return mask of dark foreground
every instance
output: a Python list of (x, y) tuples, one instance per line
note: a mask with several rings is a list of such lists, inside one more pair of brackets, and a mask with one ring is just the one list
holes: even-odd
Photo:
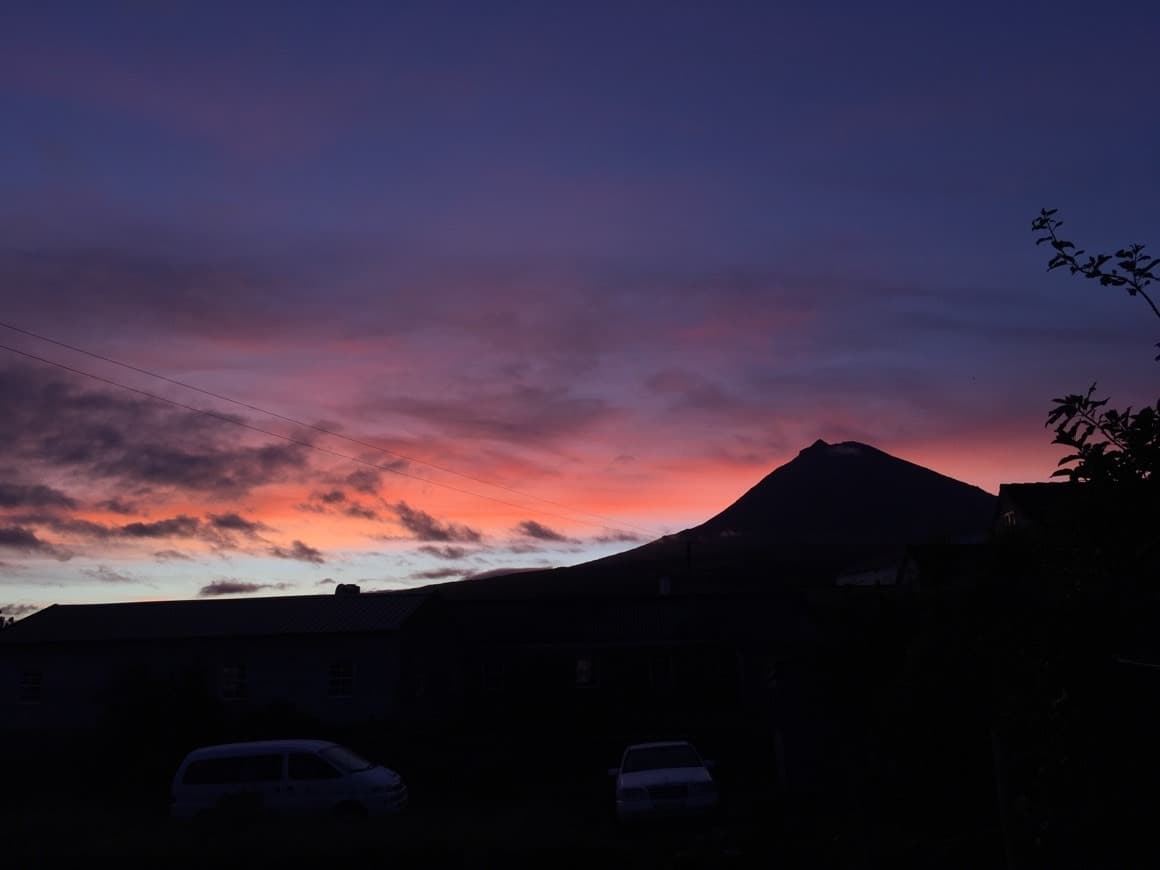
[(99, 795), (11, 802), (4, 815), (2, 834), (6, 861), (12, 866), (27, 866), (56, 859), (95, 857), (156, 859), (168, 866), (200, 866), (223, 860), (269, 864), (338, 857), (390, 862), (391, 866), (507, 867), (513, 865), (565, 867), (888, 867), (1002, 868), (1002, 845), (997, 831), (973, 831), (969, 835), (927, 839), (909, 837), (901, 830), (860, 827), (857, 819), (823, 818), (803, 807), (789, 809), (767, 794), (734, 795), (713, 818), (673, 820), (625, 829), (615, 824), (606, 801), (590, 801), (587, 795), (544, 795), (532, 797), (459, 800), (420, 799), (403, 815), (358, 821), (327, 819), (285, 821), (275, 820), (189, 825), (169, 821), (162, 808), (136, 805), (126, 800), (101, 800)]

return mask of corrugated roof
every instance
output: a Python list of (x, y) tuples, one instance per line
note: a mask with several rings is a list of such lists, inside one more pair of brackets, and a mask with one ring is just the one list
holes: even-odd
[(256, 636), (397, 631), (431, 597), (430, 593), (369, 593), (352, 595), (318, 595), (74, 605), (53, 605), (24, 619), (0, 633), (0, 643), (40, 643)]

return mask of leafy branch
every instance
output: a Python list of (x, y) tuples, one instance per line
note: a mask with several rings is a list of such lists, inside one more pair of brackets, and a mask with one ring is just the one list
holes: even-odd
[[(1103, 410), (1109, 399), (1093, 399), (1096, 385), (1092, 384), (1086, 394), (1074, 394), (1054, 399), (1055, 407), (1049, 414), (1045, 425), (1056, 427), (1053, 443), (1072, 448), (1074, 452), (1062, 458), (1052, 477), (1064, 476), (1073, 481), (1094, 481), (1112, 483), (1123, 483), (1150, 479), (1160, 465), (1160, 400), (1155, 408), (1146, 407), (1135, 413), (1129, 408), (1121, 412), (1115, 409)], [(1104, 440), (1091, 440), (1093, 435), (1097, 435)], [(1077, 464), (1069, 468), (1062, 467), (1073, 462)]]
[[(1068, 268), (1071, 274), (1079, 274), (1086, 278), (1098, 280), (1102, 286), (1124, 287), (1130, 296), (1142, 296), (1156, 316), (1160, 320), (1160, 309), (1145, 289), (1155, 281), (1160, 280), (1160, 258), (1144, 253), (1145, 245), (1133, 243), (1111, 254), (1088, 255), (1086, 261), (1081, 261), (1080, 256), (1086, 253), (1072, 242), (1059, 237), (1058, 230), (1064, 223), (1055, 218), (1058, 209), (1041, 209), (1040, 215), (1032, 222), (1032, 231), (1046, 233), (1035, 240), (1037, 245), (1048, 243), (1055, 252), (1047, 267), (1049, 271), (1063, 267)], [(1106, 269), (1106, 264), (1117, 259), (1116, 268)], [(1155, 359), (1160, 360), (1160, 353)]]
[[(1045, 426), (1055, 426), (1053, 443), (1064, 445), (1073, 451), (1060, 460), (1053, 477), (1065, 476), (1070, 480), (1117, 484), (1145, 481), (1160, 482), (1160, 402), (1135, 412), (1130, 407), (1123, 411), (1105, 408), (1109, 399), (1093, 399), (1096, 388), (1094, 382), (1085, 394), (1073, 394), (1053, 399), (1055, 406), (1048, 415)], [(1071, 241), (1061, 238), (1058, 231), (1063, 223), (1055, 217), (1058, 209), (1043, 209), (1032, 223), (1032, 231), (1043, 234), (1035, 240), (1037, 245), (1048, 243), (1054, 252), (1047, 269), (1067, 268), (1071, 273), (1099, 281), (1101, 286), (1124, 287), (1130, 296), (1141, 296), (1160, 320), (1160, 309), (1145, 289), (1160, 278), (1160, 259), (1144, 253), (1144, 244), (1131, 244), (1112, 254), (1087, 255)], [(1115, 268), (1106, 267), (1114, 258)]]

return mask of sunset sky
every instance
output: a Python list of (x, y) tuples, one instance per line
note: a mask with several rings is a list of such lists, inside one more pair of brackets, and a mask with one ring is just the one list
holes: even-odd
[(1159, 324), (1139, 299), (1046, 270), (1029, 225), (1041, 206), (1059, 206), (1069, 234), (1094, 253), (1136, 240), (1158, 246), (1160, 7), (1154, 3), (924, 2), (223, 3), (111, 0), (3, 4), (0, 30), (0, 610), (17, 616), (50, 603), (329, 592), (337, 581), (393, 589), (508, 569), (576, 564), (704, 521), (815, 439), (861, 441), (994, 492), (1001, 482), (1046, 480), (1061, 455), (1043, 424), (1052, 397), (1098, 385), (1120, 405), (1156, 400)]

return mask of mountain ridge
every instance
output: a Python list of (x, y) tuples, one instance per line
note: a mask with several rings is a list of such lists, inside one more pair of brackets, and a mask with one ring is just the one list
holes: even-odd
[(960, 543), (983, 539), (991, 523), (997, 497), (984, 490), (857, 441), (830, 444), (819, 438), (789, 461), (772, 470), (734, 502), (699, 525), (618, 553), (573, 566), (459, 581), (430, 587), (453, 597), (487, 595), (655, 594), (662, 576), (676, 582), (683, 591), (727, 591), (738, 587), (759, 588), (825, 582), (840, 573), (901, 558), (907, 547), (927, 543)]

